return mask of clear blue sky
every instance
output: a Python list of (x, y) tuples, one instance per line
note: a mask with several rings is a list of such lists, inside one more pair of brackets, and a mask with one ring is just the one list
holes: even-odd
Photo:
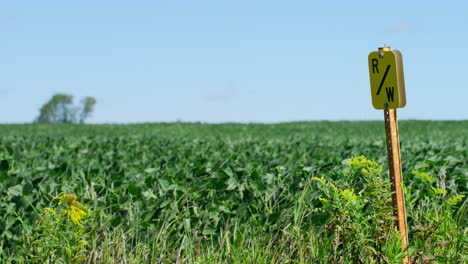
[(383, 112), (372, 109), (367, 61), (368, 53), (385, 44), (403, 53), (407, 99), (407, 106), (399, 111), (399, 119), (468, 119), (468, 41), (468, 5), (466, 1), (392, 1), (352, 1), (218, 1), (172, 1), (48, 1), (0, 1), (0, 123), (31, 122), (38, 114), (38, 108), (57, 92), (73, 94), (76, 101), (87, 95), (96, 97), (98, 102), (93, 116), (89, 121), (93, 123), (183, 121), (222, 122), (271, 122), (305, 120), (381, 120)]

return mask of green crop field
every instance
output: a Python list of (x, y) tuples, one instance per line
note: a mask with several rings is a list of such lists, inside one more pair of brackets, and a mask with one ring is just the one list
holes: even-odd
[[(391, 212), (391, 196), (386, 161), (384, 122), (324, 122), (273, 124), (208, 124), (186, 123), (119, 125), (0, 125), (0, 263), (399, 263), (403, 257)], [(399, 123), (402, 161), (411, 259), (418, 263), (468, 263), (468, 225), (467, 206), (468, 180), (468, 121), (403, 121)]]

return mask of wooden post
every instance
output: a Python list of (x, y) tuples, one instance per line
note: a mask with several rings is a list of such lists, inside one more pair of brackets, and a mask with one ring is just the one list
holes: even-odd
[(386, 109), (384, 111), (385, 122), (386, 138), (388, 157), (389, 174), (392, 186), (392, 203), (394, 208), (395, 208), (393, 213), (396, 218), (396, 224), (400, 233), (400, 235), (402, 246), (402, 250), (406, 250), (406, 256), (403, 263), (410, 263), (410, 259), (408, 245), (408, 237), (404, 194), (402, 188), (403, 183), (402, 174), (399, 139), (398, 124), (396, 112), (396, 109)]

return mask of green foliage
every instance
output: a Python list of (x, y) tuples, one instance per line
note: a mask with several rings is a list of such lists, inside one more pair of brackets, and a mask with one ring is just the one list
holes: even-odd
[(69, 194), (63, 194), (53, 199), (59, 201), (55, 203), (55, 208), (45, 208), (41, 218), (35, 224), (32, 233), (29, 233), (25, 236), (21, 257), (18, 258), (20, 262), (33, 263), (80, 263), (87, 259), (87, 255), (88, 251), (85, 249), (88, 243), (89, 234), (91, 229), (90, 227), (84, 227), (82, 223), (87, 214), (86, 210), (83, 205), (76, 201), (76, 196)]
[(467, 220), (468, 216), (466, 212), (467, 201), (464, 195), (459, 194), (454, 190), (447, 190), (446, 176), (442, 174), (436, 180), (433, 171), (429, 171), (426, 164), (419, 169), (412, 172), (421, 181), (416, 181), (409, 185), (405, 190), (408, 215), (408, 222), (412, 228), (410, 231), (410, 240), (413, 246), (411, 249), (416, 263), (422, 262), (451, 263), (468, 263), (468, 258), (466, 252), (468, 243), (467, 234)]
[[(384, 263), (396, 263), (402, 255), (390, 212), (387, 168), (380, 165), (386, 163), (384, 129), (382, 122), (307, 122), (271, 125), (253, 124), (248, 125), (232, 124), (215, 125), (193, 124), (87, 125), (82, 126), (45, 124), (0, 126), (0, 261), (17, 263), (23, 261), (32, 242), (58, 245), (58, 235), (41, 240), (34, 239), (34, 234), (53, 229), (64, 235), (70, 243), (60, 241), (71, 250), (78, 245), (91, 263), (167, 263), (353, 263), (377, 261)], [(465, 264), (468, 251), (466, 207), (468, 183), (468, 122), (412, 122), (400, 122), (402, 154), (411, 254), (418, 262), (450, 263), (454, 258)], [(38, 225), (46, 212), (45, 206), (57, 209), (59, 201), (53, 197), (72, 192), (94, 214), (79, 226), (72, 223), (65, 217), (68, 227), (54, 225), (53, 218)], [(65, 256), (68, 252), (57, 249), (55, 256)]]
[(66, 94), (55, 94), (49, 101), (42, 106), (40, 110), (40, 114), (36, 121), (39, 123), (70, 123), (74, 122), (74, 118), (75, 118), (74, 114), (75, 110), (73, 106), (73, 96)]
[(348, 260), (354, 263), (360, 263), (364, 261), (372, 263), (401, 263), (403, 256), (401, 248), (394, 244), (398, 241), (399, 235), (394, 226), (394, 218), (392, 214), (390, 185), (387, 180), (382, 177), (382, 166), (361, 156), (345, 160), (346, 167), (342, 178), (335, 181), (328, 181), (324, 177), (320, 178), (314, 177), (313, 179), (319, 182), (318, 187), (321, 193), (320, 200), (324, 206), (320, 210), (325, 216), (325, 223), (323, 233), (324, 239), (333, 241), (329, 246), (328, 251), (332, 253), (326, 260), (327, 263), (338, 263), (342, 260)]
[(35, 122), (40, 123), (77, 123), (78, 121), (77, 116), (79, 112), (79, 122), (84, 123), (85, 119), (90, 116), (93, 110), (96, 103), (96, 99), (92, 97), (85, 97), (82, 101), (82, 106), (80, 107), (73, 105), (73, 96), (66, 94), (55, 94), (52, 98), (41, 107), (39, 116), (36, 118)]
[(85, 119), (89, 117), (92, 113), (94, 109), (95, 103), (96, 105), (96, 99), (88, 96), (83, 99), (81, 103), (82, 103), (82, 106), (80, 114), (80, 123), (84, 123)]

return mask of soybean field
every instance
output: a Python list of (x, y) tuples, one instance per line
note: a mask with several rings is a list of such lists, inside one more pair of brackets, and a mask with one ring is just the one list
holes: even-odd
[(413, 263), (468, 263), (468, 121), (409, 121), (399, 123), (405, 199), (409, 232), (409, 250), (402, 251), (392, 212), (383, 121), (335, 122), (300, 122), (273, 124), (225, 124), (175, 123), (109, 125), (60, 125), (44, 124), (0, 125), (0, 263), (399, 263), (409, 251)]

